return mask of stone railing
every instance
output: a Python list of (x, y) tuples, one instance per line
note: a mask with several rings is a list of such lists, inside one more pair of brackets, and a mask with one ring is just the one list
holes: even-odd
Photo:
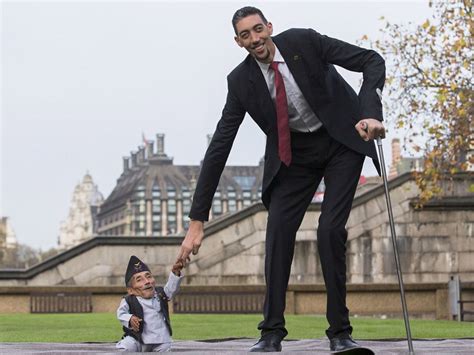
[[(172, 302), (171, 309), (178, 313), (261, 313), (262, 305), (265, 289), (263, 285), (231, 285), (227, 286), (182, 286), (180, 292)], [(89, 294), (93, 312), (115, 312), (121, 298), (126, 292), (125, 288), (120, 286), (96, 286), (92, 287), (76, 286), (53, 286), (49, 287), (31, 286), (14, 286), (10, 287), (0, 287), (0, 313), (30, 313), (32, 309), (32, 296), (39, 294), (63, 295), (72, 294)], [(365, 316), (402, 317), (398, 284), (349, 284), (347, 288), (347, 303), (352, 315)], [(410, 315), (415, 318), (446, 319), (450, 318), (449, 310), (448, 287), (446, 283), (433, 283), (431, 284), (409, 284), (405, 285), (408, 308)], [(325, 314), (326, 304), (326, 295), (324, 285), (290, 285), (287, 292), (286, 314)], [(463, 299), (474, 299), (474, 283), (463, 283)]]

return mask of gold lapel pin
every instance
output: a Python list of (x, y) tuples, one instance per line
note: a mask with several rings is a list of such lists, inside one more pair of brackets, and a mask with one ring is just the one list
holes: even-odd
[(295, 61), (300, 59), (300, 56), (298, 55), (294, 55), (293, 57), (293, 61), (294, 59)]

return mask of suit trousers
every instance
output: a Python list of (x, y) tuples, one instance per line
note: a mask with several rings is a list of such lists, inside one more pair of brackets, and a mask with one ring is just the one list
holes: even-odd
[(289, 167), (282, 165), (270, 187), (270, 199), (267, 226), (265, 252), (265, 267), (266, 293), (264, 305), (264, 320), (257, 326), (263, 335), (276, 333), (283, 338), (287, 335), (284, 316), (286, 293), (294, 251), (296, 233), (319, 184), (323, 177), (326, 188), (317, 230), (317, 245), (327, 292), (327, 310), (326, 314), (329, 325), (326, 333), (329, 338), (342, 337), (352, 333), (352, 328), (349, 319), (349, 311), (346, 305), (346, 261), (345, 257), (347, 234), (345, 226), (349, 216), (365, 156), (348, 148), (330, 137), (325, 128), (322, 127), (314, 133), (291, 133), (292, 161)]

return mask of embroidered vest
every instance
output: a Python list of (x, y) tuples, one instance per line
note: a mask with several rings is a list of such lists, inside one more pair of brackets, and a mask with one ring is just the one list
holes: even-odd
[[(158, 295), (158, 299), (160, 303), (161, 311), (163, 314), (165, 319), (165, 323), (171, 336), (172, 334), (172, 330), (170, 321), (168, 304), (169, 300), (164, 291), (163, 287), (156, 287), (156, 291)], [(142, 306), (139, 302), (136, 296), (132, 295), (123, 296), (129, 307), (131, 314), (136, 316), (142, 320), (144, 315)], [(143, 343), (141, 335), (143, 331), (144, 321), (140, 322), (139, 332), (136, 332), (124, 326), (123, 329), (125, 334), (122, 337), (131, 336), (141, 343)]]

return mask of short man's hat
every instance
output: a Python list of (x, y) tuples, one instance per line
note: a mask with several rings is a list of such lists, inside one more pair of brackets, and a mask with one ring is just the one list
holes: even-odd
[(139, 258), (133, 255), (130, 258), (127, 268), (125, 276), (125, 284), (127, 285), (130, 280), (134, 274), (146, 271), (150, 271), (150, 270), (146, 264), (142, 262)]

